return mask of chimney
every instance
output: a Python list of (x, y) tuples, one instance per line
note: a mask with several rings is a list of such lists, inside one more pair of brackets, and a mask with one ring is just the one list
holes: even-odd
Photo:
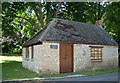
[(96, 25), (102, 28), (102, 21), (101, 20), (97, 20), (96, 23)]

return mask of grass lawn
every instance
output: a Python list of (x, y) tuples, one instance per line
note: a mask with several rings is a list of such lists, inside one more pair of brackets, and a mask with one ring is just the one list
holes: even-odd
[(22, 62), (20, 61), (22, 61), (22, 57), (20, 56), (11, 56), (13, 57), (9, 56), (0, 56), (0, 59), (3, 61), (0, 61), (0, 66), (2, 63), (2, 79), (5, 80), (20, 79), (30, 78), (34, 78), (38, 77), (43, 78), (58, 77), (63, 77), (70, 74), (83, 74), (88, 76), (92, 76), (102, 74), (110, 73), (114, 72), (118, 72), (118, 69), (112, 69), (106, 70), (96, 71), (92, 72), (94, 71), (88, 72), (79, 72), (71, 73), (57, 74), (43, 74), (39, 75), (33, 72), (23, 68), (22, 66)]
[(118, 72), (118, 68), (113, 68), (111, 69), (102, 70), (96, 71), (92, 71), (82, 72), (78, 72), (78, 73), (89, 76), (93, 76), (103, 74), (109, 73)]
[(5, 80), (18, 79), (29, 78), (38, 77), (38, 75), (37, 74), (27, 70), (27, 69), (22, 68), (21, 62), (15, 61), (4, 61), (6, 62), (2, 63), (2, 79)]
[(16, 79), (20, 79), (29, 78), (38, 77), (38, 74), (32, 72), (27, 70), (28, 69), (24, 69), (22, 66), (22, 62), (20, 61), (22, 61), (22, 57), (20, 56), (0, 56), (0, 60), (1, 58), (2, 60), (0, 64), (2, 64), (2, 80), (7, 80)]

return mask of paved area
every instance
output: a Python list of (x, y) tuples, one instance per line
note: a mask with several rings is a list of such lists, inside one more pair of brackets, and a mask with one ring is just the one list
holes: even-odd
[[(118, 74), (120, 75), (120, 71), (119, 73), (114, 73), (107, 74), (94, 76), (80, 77), (72, 78), (58, 79), (54, 79), (54, 81), (116, 81), (120, 80), (120, 77), (119, 78)], [(49, 81), (51, 81), (50, 79)], [(53, 81), (53, 80), (52, 79), (52, 81)]]

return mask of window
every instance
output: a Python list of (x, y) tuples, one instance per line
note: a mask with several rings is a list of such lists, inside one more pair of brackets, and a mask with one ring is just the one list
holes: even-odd
[(102, 47), (91, 47), (91, 60), (94, 61), (102, 61)]
[(31, 59), (35, 58), (34, 57), (34, 46), (31, 46)]
[(26, 60), (29, 60), (29, 47), (26, 47)]

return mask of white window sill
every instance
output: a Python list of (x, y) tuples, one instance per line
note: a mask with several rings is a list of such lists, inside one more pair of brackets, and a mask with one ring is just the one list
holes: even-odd
[(91, 62), (102, 62), (102, 60), (91, 60)]

